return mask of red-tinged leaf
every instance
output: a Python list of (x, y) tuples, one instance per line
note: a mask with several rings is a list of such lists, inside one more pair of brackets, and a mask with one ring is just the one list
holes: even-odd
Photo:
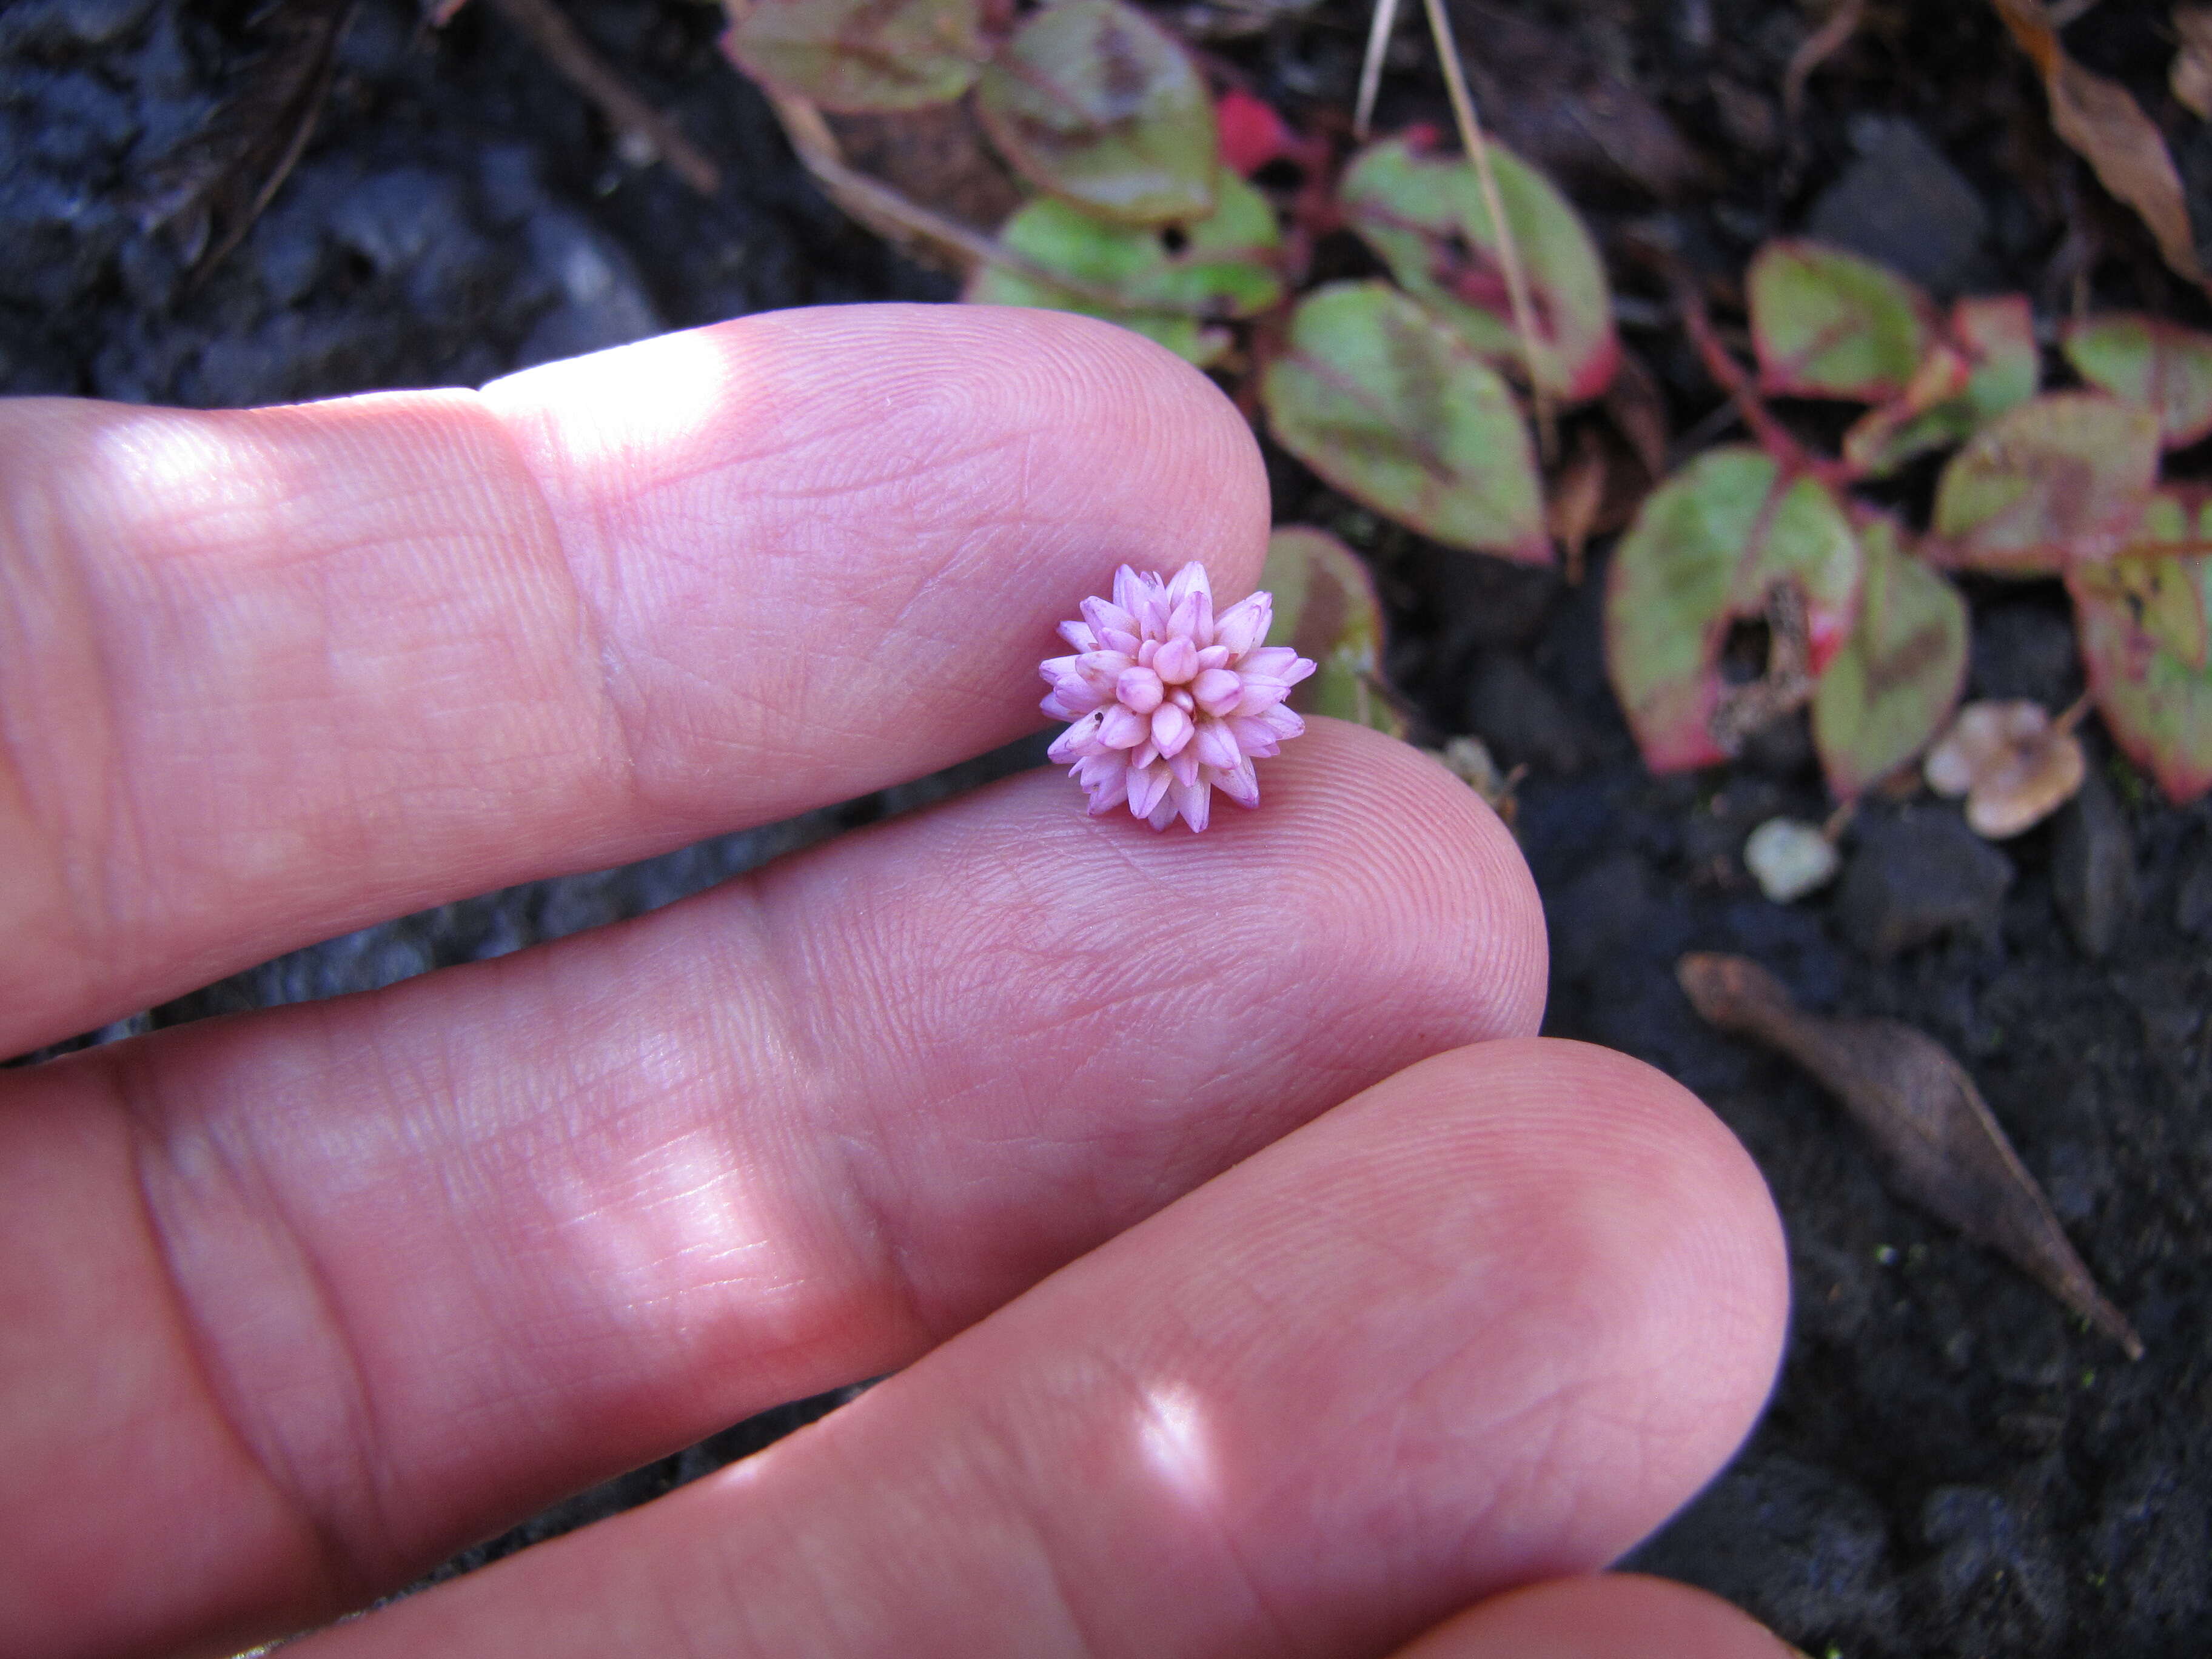
[(2158, 414), (2164, 446), (2171, 449), (2193, 443), (2212, 432), (2212, 337), (2147, 315), (2114, 313), (2070, 327), (2063, 341), (2065, 356), (2083, 379), (2126, 401), (2148, 409)]
[[(1881, 476), (1920, 453), (1963, 442), (1976, 428), (2035, 395), (2041, 364), (2029, 304), (2023, 295), (1963, 298), (1954, 304), (1946, 331), (1904, 397), (1869, 411), (1845, 435), (1844, 459), (1870, 475)], [(1952, 376), (1929, 373), (1929, 364), (1945, 365), (1962, 361), (1966, 370), (1964, 385), (1952, 393), (1939, 390)]]
[[(1340, 198), (1351, 224), (1387, 262), (1400, 284), (1447, 320), (1487, 360), (1516, 367), (1522, 360), (1492, 226), (1474, 170), (1462, 158), (1424, 155), (1402, 137), (1372, 145), (1357, 158), (1341, 181)], [(1600, 396), (1612, 380), (1620, 355), (1603, 266), (1589, 234), (1567, 200), (1540, 173), (1499, 145), (1491, 146), (1498, 192), (1528, 282), (1538, 374), (1549, 392), (1571, 401)]]
[(1257, 191), (1230, 173), (1218, 180), (1216, 211), (1176, 231), (1171, 250), (1167, 234), (1155, 228), (1109, 223), (1050, 197), (1035, 199), (1012, 217), (1000, 233), (1002, 245), (1032, 264), (1071, 280), (1076, 289), (1062, 287), (1005, 265), (985, 264), (974, 272), (963, 297), (969, 302), (1055, 308), (1097, 316), (1143, 334), (1203, 368), (1217, 360), (1231, 343), (1231, 335), (1217, 324), (1254, 315), (1279, 302), (1283, 286), (1274, 264), (1280, 238), (1273, 208)]
[(2105, 1297), (1967, 1073), (1950, 1053), (1923, 1032), (1894, 1020), (1828, 1018), (1800, 1009), (1774, 975), (1747, 958), (1693, 952), (1678, 962), (1677, 979), (1700, 1016), (1720, 1030), (1748, 1036), (1787, 1054), (1831, 1091), (1876, 1152), (1887, 1182), (1903, 1197), (1984, 1247), (1994, 1249), (2137, 1359), (2144, 1346), (2125, 1317)]
[(2090, 164), (2107, 191), (2134, 210), (2152, 233), (2168, 266), (2192, 282), (2203, 282), (2185, 192), (2179, 173), (2161, 133), (2124, 87), (2083, 68), (2067, 56), (2040, 0), (1991, 0), (2014, 40), (2034, 63), (2045, 82), (2053, 131)]
[(1270, 536), (1260, 587), (1273, 595), (1273, 617), (1267, 643), (1291, 646), (1317, 665), (1314, 674), (1293, 690), (1288, 701), (1295, 711), (1348, 720), (1401, 738), (1406, 736), (1405, 721), (1381, 688), (1383, 625), (1380, 600), (1367, 568), (1337, 537), (1316, 526), (1279, 526)]
[(944, 103), (957, 98), (975, 82), (988, 51), (982, 39), (980, 0), (757, 0), (725, 37), (725, 50), (749, 75), (829, 111), (848, 112), (900, 111)]
[(2098, 710), (2115, 742), (2179, 804), (2212, 792), (2212, 660), (2208, 660), (2208, 635), (2212, 635), (2212, 553), (2160, 553), (2148, 550), (2175, 544), (2201, 547), (2212, 541), (2212, 500), (2201, 491), (2162, 490), (2145, 514), (2144, 525), (2128, 549), (2107, 563), (2075, 567), (2067, 577), (2075, 604), (2078, 642)]
[(1146, 15), (1119, 0), (1061, 0), (1031, 15), (987, 67), (978, 84), (977, 108), (990, 134), (1016, 167), (1041, 187), (1099, 216), (1131, 223), (1159, 224), (1202, 218), (1212, 210), (1218, 137), (1212, 107), (1201, 78), (1184, 50)]
[(2152, 413), (2098, 392), (2045, 394), (2020, 405), (1979, 431), (1946, 465), (1938, 485), (1929, 555), (1964, 568), (2017, 575), (2056, 574), (2076, 563), (2109, 558), (2123, 545), (2149, 501), (2159, 461), (2159, 423)]
[(1525, 420), (1506, 385), (1454, 331), (1385, 283), (1334, 283), (1307, 296), (1291, 315), (1286, 345), (1262, 376), (1261, 396), (1276, 440), (1330, 483), (1377, 511), (1446, 544), (1539, 564), (1552, 562), (1538, 471)]
[(1858, 526), (1865, 572), (1857, 618), (1846, 641), (1819, 680), (1812, 706), (1813, 736), (1829, 787), (1838, 799), (1851, 799), (1918, 755), (1947, 720), (1961, 691), (1967, 662), (1968, 625), (1966, 603), (1947, 580), (1905, 552), (1895, 521), (1877, 515)]
[(1747, 279), (1747, 291), (1762, 389), (1772, 394), (1875, 402), (1901, 395), (1919, 370), (1935, 334), (1933, 305), (1917, 287), (1877, 263), (1805, 240), (1769, 242), (1753, 260)]
[(1794, 583), (1803, 595), (1813, 673), (1823, 672), (1847, 637), (1856, 605), (1863, 565), (1857, 539), (1834, 493), (1812, 477), (1784, 479), (1773, 459), (1755, 448), (1728, 447), (1708, 452), (1650, 495), (1613, 555), (1604, 601), (1607, 669), (1648, 767), (1660, 773), (1713, 763), (1727, 757), (1711, 726), (1725, 690), (1717, 665), (1731, 622), (1762, 616), (1769, 587), (1780, 580)]
[(1240, 89), (1231, 88), (1215, 101), (1215, 113), (1222, 163), (1235, 173), (1247, 177), (1285, 155), (1294, 141), (1288, 127), (1273, 106)]

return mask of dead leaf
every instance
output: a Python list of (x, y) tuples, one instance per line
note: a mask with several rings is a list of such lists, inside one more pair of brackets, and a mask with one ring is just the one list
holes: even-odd
[(2118, 1343), (2131, 1359), (2142, 1358), (2144, 1346), (2125, 1316), (2106, 1298), (1963, 1066), (1940, 1043), (1911, 1026), (1895, 1021), (1832, 1019), (1800, 1011), (1776, 976), (1746, 957), (1693, 952), (1679, 960), (1676, 976), (1701, 1017), (1721, 1030), (1751, 1036), (1794, 1059), (1838, 1098), (1858, 1128), (1873, 1142), (1890, 1185), (1903, 1197), (1981, 1245), (1996, 1249), (2063, 1303)]
[(1993, 841), (2020, 834), (2054, 811), (2080, 789), (2087, 769), (2083, 752), (2068, 720), (2054, 720), (2040, 705), (2028, 701), (1983, 701), (1961, 707), (1948, 731), (1931, 747), (1923, 765), (1923, 777), (1935, 793), (1948, 799), (1967, 797), (1966, 822), (1976, 833)]
[(1024, 194), (1011, 171), (990, 151), (969, 98), (910, 111), (850, 114), (824, 113), (848, 164), (884, 181), (914, 200), (969, 226), (997, 227), (1023, 204)]
[(2200, 118), (2212, 118), (2212, 5), (2175, 5), (2171, 15), (2172, 26), (2181, 44), (2170, 68), (2169, 86), (2175, 99)]
[(2107, 191), (2135, 210), (2152, 233), (2168, 266), (2200, 285), (2205, 276), (2197, 258), (2181, 179), (2162, 135), (2124, 87), (2082, 67), (2066, 55), (2040, 0), (1990, 0), (2014, 40), (2037, 67), (2045, 87), (2053, 130), (2087, 161)]
[(1605, 449), (1595, 429), (1585, 425), (1579, 434), (1576, 454), (1547, 487), (1547, 524), (1552, 536), (1565, 550), (1565, 577), (1570, 585), (1579, 585), (1584, 570), (1584, 550), (1607, 495), (1608, 468)]

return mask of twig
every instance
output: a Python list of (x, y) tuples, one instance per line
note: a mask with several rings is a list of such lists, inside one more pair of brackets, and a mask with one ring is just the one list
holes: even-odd
[(1856, 34), (1864, 21), (1865, 0), (1839, 0), (1826, 21), (1791, 53), (1782, 82), (1782, 102), (1785, 123), (1794, 131), (1800, 124), (1807, 82), (1814, 72)]
[(1389, 41), (1395, 27), (1398, 0), (1376, 0), (1358, 91), (1353, 126), (1354, 140), (1366, 141)]
[(1487, 144), (1466, 82), (1462, 64), (1443, 0), (1425, 0), (1428, 20), (1440, 59), (1461, 142), (1477, 175), (1484, 204), (1497, 233), (1498, 257), (1530, 392), (1541, 456), (1547, 464), (1556, 458), (1559, 439), (1551, 396), (1541, 372), (1533, 307), (1516, 236), (1507, 219)]
[(1127, 295), (1045, 267), (1019, 255), (971, 226), (916, 203), (896, 189), (848, 164), (829, 125), (813, 103), (763, 86), (763, 90), (802, 165), (838, 206), (865, 226), (895, 242), (920, 241), (937, 246), (971, 268), (980, 265), (996, 266), (1103, 308), (1121, 312), (1139, 311), (1213, 321), (1226, 320), (1205, 305), (1152, 301), (1134, 302)]
[(532, 41), (550, 63), (600, 110), (617, 132), (641, 141), (695, 191), (709, 197), (719, 193), (721, 175), (714, 162), (687, 140), (673, 123), (641, 99), (594, 51), (566, 17), (547, 0), (489, 0), (491, 4)]
[(1811, 475), (1832, 487), (1842, 487), (1856, 476), (1846, 465), (1814, 456), (1774, 416), (1745, 371), (1717, 337), (1700, 296), (1688, 278), (1678, 281), (1678, 308), (1682, 324), (1710, 377), (1724, 391), (1759, 443), (1787, 473)]

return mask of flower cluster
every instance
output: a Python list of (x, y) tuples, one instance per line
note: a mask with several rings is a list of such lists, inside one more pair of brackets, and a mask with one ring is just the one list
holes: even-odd
[(1274, 754), (1305, 727), (1283, 700), (1316, 665), (1290, 647), (1263, 646), (1273, 612), (1271, 595), (1256, 592), (1216, 617), (1206, 571), (1192, 562), (1169, 580), (1123, 566), (1115, 575), (1113, 599), (1085, 599), (1082, 620), (1063, 623), (1058, 631), (1077, 654), (1046, 659), (1039, 671), (1054, 689), (1041, 706), (1047, 714), (1073, 722), (1048, 750), (1086, 788), (1093, 816), (1127, 802), (1132, 815), (1162, 830), (1179, 815), (1194, 832), (1206, 829), (1214, 787), (1246, 808), (1256, 805), (1260, 793), (1252, 762)]

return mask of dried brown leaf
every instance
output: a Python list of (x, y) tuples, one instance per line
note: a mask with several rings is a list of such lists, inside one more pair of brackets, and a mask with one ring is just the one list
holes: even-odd
[(1859, 1129), (1873, 1142), (1889, 1182), (1900, 1195), (1978, 1243), (1999, 1251), (2059, 1300), (2139, 1359), (2145, 1349), (2129, 1322), (2104, 1296), (1965, 1069), (1942, 1046), (1914, 1028), (1890, 1020), (1836, 1020), (1801, 1011), (1776, 977), (1748, 958), (1697, 952), (1680, 959), (1677, 977), (1701, 1017), (1721, 1030), (1751, 1036), (1789, 1055), (1836, 1096)]
[(1948, 799), (1966, 796), (1968, 825), (1986, 839), (2005, 839), (2021, 833), (2054, 812), (2080, 789), (2087, 770), (2081, 744), (2065, 722), (2057, 721), (2037, 702), (2021, 701), (1983, 701), (1966, 705), (1926, 756), (1923, 775), (1932, 791)]
[(2110, 194), (2135, 210), (2152, 233), (2168, 266), (2192, 282), (2203, 282), (2179, 172), (2161, 133), (2124, 87), (2082, 67), (2064, 53), (2051, 20), (2039, 0), (1990, 0), (2015, 41), (2033, 61), (2045, 82), (2053, 130), (2085, 159)]
[(2176, 5), (2171, 13), (2172, 26), (2181, 44), (2169, 70), (2169, 87), (2176, 99), (2200, 118), (2212, 118), (2212, 5)]

